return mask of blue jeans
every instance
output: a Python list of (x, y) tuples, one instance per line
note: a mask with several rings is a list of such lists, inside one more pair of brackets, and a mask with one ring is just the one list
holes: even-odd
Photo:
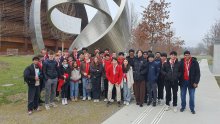
[(84, 77), (82, 78), (83, 88), (83, 97), (91, 97), (91, 89), (87, 89), (88, 85), (91, 85), (88, 83), (91, 83), (89, 78)]
[(124, 101), (129, 102), (130, 102), (131, 98), (131, 90), (132, 89), (128, 88), (128, 86), (127, 82), (123, 82), (123, 93)]
[(79, 82), (75, 82), (71, 81), (70, 84), (70, 96), (73, 97), (77, 98), (78, 97), (79, 87)]
[(189, 95), (189, 103), (191, 111), (194, 111), (195, 105), (194, 101), (195, 95), (195, 88), (193, 88), (190, 86), (190, 82), (188, 81), (184, 81), (182, 86), (181, 87), (181, 103), (182, 109), (185, 109), (186, 105), (186, 99), (187, 89), (188, 87)]
[(149, 97), (149, 102), (152, 102), (152, 95), (153, 97), (153, 102), (156, 102), (157, 96), (157, 83), (155, 82), (147, 82), (147, 90)]

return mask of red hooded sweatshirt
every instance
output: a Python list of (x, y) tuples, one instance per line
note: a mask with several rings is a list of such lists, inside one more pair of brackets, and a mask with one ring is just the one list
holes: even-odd
[(115, 68), (115, 72), (114, 69), (113, 64), (111, 64), (108, 68), (106, 72), (106, 76), (108, 80), (111, 84), (117, 84), (115, 83), (120, 84), (121, 84), (122, 79), (123, 75), (122, 66), (121, 65), (117, 65)]

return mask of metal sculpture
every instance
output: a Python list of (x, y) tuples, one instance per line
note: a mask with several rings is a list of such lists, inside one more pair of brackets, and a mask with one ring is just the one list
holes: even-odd
[[(76, 48), (80, 49), (83, 47), (87, 47), (90, 49), (94, 49), (95, 47), (104, 48), (109, 48), (114, 51), (116, 52), (125, 50), (127, 45), (130, 38), (131, 29), (130, 28), (130, 17), (127, 0), (114, 0), (114, 1), (119, 7), (116, 17), (112, 20), (111, 15), (108, 7), (107, 0), (48, 0), (48, 19), (51, 24), (52, 25), (59, 30), (70, 34), (76, 34), (78, 33), (70, 30), (65, 30), (65, 28), (60, 28), (59, 24), (54, 22), (53, 14), (54, 14), (58, 13), (56, 7), (64, 3), (73, 3), (84, 4), (88, 5), (97, 9), (98, 11), (94, 17), (91, 21), (81, 32), (77, 37), (72, 44), (69, 49), (69, 51), (73, 51), (71, 50), (76, 47)], [(77, 18), (72, 18), (72, 21), (76, 21)], [(75, 23), (75, 26), (80, 25), (79, 23)], [(66, 24), (66, 26), (73, 26), (73, 24), (70, 25)], [(80, 28), (79, 27), (74, 29), (76, 30)], [(69, 16), (64, 14), (63, 14), (63, 16)], [(70, 22), (71, 19), (67, 21)], [(60, 19), (62, 18), (58, 18), (56, 19)]]

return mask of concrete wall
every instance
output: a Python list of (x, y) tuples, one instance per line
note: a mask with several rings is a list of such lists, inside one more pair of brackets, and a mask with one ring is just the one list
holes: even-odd
[(213, 68), (213, 74), (218, 75), (220, 75), (220, 43), (216, 43), (214, 46), (214, 53)]

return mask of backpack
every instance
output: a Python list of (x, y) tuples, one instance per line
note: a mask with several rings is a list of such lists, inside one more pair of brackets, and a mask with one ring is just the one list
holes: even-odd
[(29, 67), (27, 67), (24, 71), (23, 73), (24, 83), (28, 83), (29, 82), (28, 77), (28, 76), (30, 72), (29, 71)]

